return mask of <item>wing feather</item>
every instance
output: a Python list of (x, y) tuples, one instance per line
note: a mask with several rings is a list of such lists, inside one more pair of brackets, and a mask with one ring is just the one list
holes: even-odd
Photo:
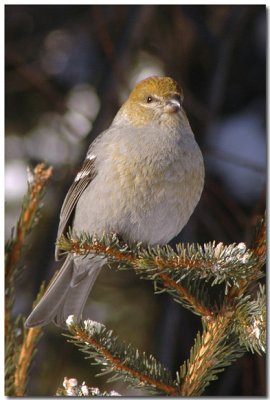
[[(57, 236), (57, 241), (62, 234), (64, 234), (71, 223), (71, 217), (80, 196), (96, 175), (96, 172), (94, 166), (95, 156), (91, 155), (88, 155), (84, 162), (80, 171), (76, 176), (74, 181), (71, 186), (67, 194), (63, 203), (60, 215), (60, 219)], [(58, 246), (56, 246), (55, 255), (57, 261), (62, 253), (59, 250)]]

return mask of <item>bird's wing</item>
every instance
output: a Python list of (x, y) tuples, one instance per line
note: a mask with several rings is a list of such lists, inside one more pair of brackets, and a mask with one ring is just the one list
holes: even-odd
[[(90, 149), (84, 162), (80, 171), (76, 176), (74, 181), (71, 186), (67, 194), (63, 203), (60, 215), (60, 219), (57, 236), (57, 240), (65, 233), (67, 229), (70, 224), (71, 215), (81, 195), (86, 188), (94, 178), (96, 176), (96, 172), (94, 166), (95, 159), (95, 155), (91, 154)], [(57, 245), (56, 247), (55, 254), (57, 260), (61, 254), (61, 253)]]

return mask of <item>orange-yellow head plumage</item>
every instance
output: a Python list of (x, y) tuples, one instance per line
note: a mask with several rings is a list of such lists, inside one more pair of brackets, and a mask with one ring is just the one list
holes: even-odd
[(154, 95), (158, 96), (162, 98), (166, 98), (174, 95), (178, 95), (183, 99), (183, 92), (182, 90), (176, 81), (169, 77), (164, 77), (152, 76), (141, 81), (137, 84), (131, 93), (129, 97), (128, 101), (133, 102), (139, 102), (148, 96)]
[(153, 76), (139, 82), (132, 91), (127, 101), (123, 105), (120, 110), (121, 119), (124, 116), (133, 126), (142, 126), (149, 123), (164, 124), (170, 125), (175, 124), (181, 115), (185, 117), (185, 114), (182, 108), (183, 96), (183, 91), (176, 81), (169, 77), (163, 77)]

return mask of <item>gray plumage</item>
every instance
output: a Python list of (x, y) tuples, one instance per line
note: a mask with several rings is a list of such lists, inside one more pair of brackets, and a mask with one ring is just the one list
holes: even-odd
[(52, 321), (58, 326), (65, 328), (66, 326), (65, 322), (69, 315), (76, 315), (79, 321), (81, 318), (83, 309), (89, 294), (101, 269), (106, 260), (95, 257), (77, 257), (70, 254), (66, 259), (62, 267), (53, 280), (42, 299), (34, 309), (27, 319), (26, 324), (27, 327), (40, 326), (46, 325)]
[[(71, 226), (75, 231), (101, 235), (105, 232), (117, 232), (127, 243), (142, 242), (150, 245), (165, 244), (178, 234), (187, 222), (200, 198), (204, 181), (204, 168), (202, 155), (196, 142), (185, 113), (181, 105), (182, 91), (171, 78), (161, 78), (155, 77), (138, 84), (127, 102), (121, 107), (110, 128), (102, 133), (89, 148), (81, 170), (77, 175), (64, 201), (60, 216), (58, 239)], [(90, 291), (102, 267), (106, 261), (97, 256), (83, 257), (68, 255), (60, 271), (39, 303), (27, 319), (26, 326), (44, 325), (52, 321), (63, 327), (68, 316), (74, 314), (79, 319)], [(61, 258), (61, 252), (56, 247), (56, 259)], [(149, 94), (153, 95), (149, 104)]]

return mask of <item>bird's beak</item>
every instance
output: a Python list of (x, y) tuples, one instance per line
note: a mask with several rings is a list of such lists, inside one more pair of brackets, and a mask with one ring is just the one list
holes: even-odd
[(175, 99), (176, 98), (172, 98), (166, 101), (164, 109), (165, 113), (169, 113), (169, 114), (173, 113), (177, 113), (180, 110), (181, 106), (179, 100)]

